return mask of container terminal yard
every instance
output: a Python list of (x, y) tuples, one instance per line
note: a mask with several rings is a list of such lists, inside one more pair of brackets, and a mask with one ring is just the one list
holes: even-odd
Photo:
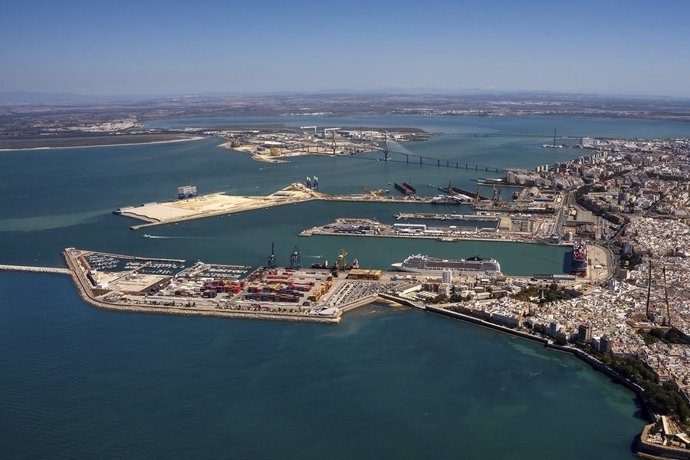
[(82, 296), (88, 303), (105, 309), (175, 314), (332, 323), (339, 323), (343, 312), (374, 302), (381, 293), (394, 291), (418, 284), (417, 277), (397, 275), (376, 270), (367, 270), (350, 267), (342, 257), (334, 267), (301, 268), (299, 264), (299, 252), (296, 248), (291, 257), (291, 268), (277, 268), (273, 253), (267, 266), (254, 269), (244, 266), (209, 264), (200, 262), (190, 265), (183, 260), (143, 258), (68, 248), (64, 252), (64, 256)]
[[(96, 307), (118, 311), (329, 323), (339, 323), (344, 312), (381, 300), (424, 309), (427, 302), (441, 294), (448, 296), (455, 294), (458, 301), (500, 299), (530, 286), (542, 286), (546, 283), (572, 286), (584, 290), (600, 284), (611, 277), (610, 266), (597, 276), (551, 275), (518, 276), (508, 277), (499, 272), (476, 274), (450, 268), (417, 273), (395, 272), (360, 268), (356, 259), (347, 264), (347, 251), (341, 249), (335, 258), (336, 262), (331, 266), (315, 264), (308, 268), (301, 267), (299, 251), (296, 247), (290, 256), (290, 264), (285, 269), (277, 266), (275, 254), (271, 253), (265, 266), (256, 268), (236, 265), (210, 264), (199, 262), (190, 264), (183, 260), (140, 257), (68, 248), (62, 253), (68, 268), (31, 267), (0, 264), (0, 270), (45, 272), (72, 276), (83, 300)], [(456, 261), (450, 260), (446, 266), (454, 267)]]
[[(506, 276), (500, 272), (472, 273), (453, 268), (458, 260), (442, 260), (448, 268), (412, 273), (405, 271), (399, 273), (360, 268), (356, 260), (350, 265), (347, 261), (347, 251), (341, 249), (333, 266), (315, 264), (308, 268), (301, 268), (299, 251), (296, 247), (290, 257), (290, 267), (278, 268), (273, 252), (265, 266), (255, 268), (237, 265), (211, 264), (200, 262), (189, 264), (184, 260), (140, 257), (68, 248), (62, 253), (68, 268), (0, 265), (0, 270), (71, 275), (83, 299), (96, 307), (115, 310), (191, 315), (338, 323), (345, 312), (381, 299), (390, 300), (424, 309), (424, 302), (442, 293), (458, 292), (464, 300), (499, 299), (530, 285), (539, 286), (549, 283), (572, 286), (585, 291), (611, 278), (611, 270), (604, 270), (599, 277), (563, 275)], [(590, 246), (591, 251), (604, 250), (596, 246)]]

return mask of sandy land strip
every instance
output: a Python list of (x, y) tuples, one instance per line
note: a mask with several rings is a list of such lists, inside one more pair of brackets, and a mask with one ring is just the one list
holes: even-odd
[(108, 144), (85, 145), (73, 146), (40, 147), (21, 148), (3, 149), (0, 148), (0, 152), (25, 151), (55, 150), (60, 149), (74, 149), (93, 148), (108, 147), (131, 146), (154, 144), (163, 144), (194, 141), (204, 139), (204, 136), (195, 136), (193, 137), (168, 140), (140, 142), (130, 143)]
[(115, 213), (147, 222), (129, 227), (134, 230), (145, 227), (221, 215), (226, 215), (253, 210), (298, 203), (318, 199), (320, 194), (298, 184), (294, 184), (267, 196), (232, 196), (221, 193), (216, 193), (183, 200), (174, 200), (158, 203), (152, 203), (136, 206), (119, 208)]

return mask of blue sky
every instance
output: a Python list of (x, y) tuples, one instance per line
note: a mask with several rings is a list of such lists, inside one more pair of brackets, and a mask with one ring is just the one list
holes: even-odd
[(246, 1), (159, 2), (155, 1), (3, 1), (0, 5), (0, 91), (68, 92), (103, 95), (128, 94), (181, 94), (211, 92), (244, 92), (407, 89), (470, 90), (534, 90), (690, 97), (690, 0), (558, 1), (554, 0), (412, 1)]

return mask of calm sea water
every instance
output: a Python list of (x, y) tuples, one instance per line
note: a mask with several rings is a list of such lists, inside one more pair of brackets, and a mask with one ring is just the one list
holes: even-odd
[[(7, 273), (0, 276), (3, 320), (0, 324), (0, 390), (4, 398), (0, 416), (2, 458), (228, 458), (251, 459), (453, 458), (476, 459), (497, 458), (530, 459), (557, 451), (560, 459), (603, 458), (632, 458), (629, 444), (644, 422), (637, 418), (632, 394), (574, 358), (463, 323), (417, 311), (370, 306), (348, 315), (342, 325), (331, 326), (126, 314), (98, 311), (82, 304), (68, 277)], [(35, 293), (27, 298), (28, 280)]]
[[(642, 425), (632, 394), (570, 357), (489, 331), (420, 312), (372, 306), (347, 315), (337, 327), (125, 314), (98, 311), (82, 303), (67, 277), (0, 272), (0, 390), (4, 396), (0, 416), (0, 458), (176, 458), (205, 457), (256, 458), (532, 458), (557, 450), (560, 458), (630, 458), (629, 444)], [(451, 182), (473, 188), (477, 173), (413, 165), (348, 158), (301, 158), (284, 165), (257, 164), (245, 156), (217, 148), (218, 140), (210, 139), (190, 143), (1, 153), (0, 263), (62, 265), (59, 252), (69, 246), (124, 253), (231, 263), (262, 264), (273, 240), (284, 263), (294, 245), (299, 245), (304, 257), (333, 257), (343, 247), (366, 266), (383, 268), (413, 252), (454, 257), (477, 255), (497, 257), (507, 273), (562, 272), (565, 252), (557, 247), (497, 243), (410, 241), (339, 237), (298, 238), (298, 231), (343, 216), (375, 217), (389, 222), (398, 211), (441, 209), (426, 206), (349, 203), (311, 203), (153, 228), (148, 233), (170, 238), (149, 239), (127, 229), (134, 221), (110, 214), (117, 207), (172, 198), (176, 186), (193, 181), (202, 192), (268, 193), (310, 175), (319, 175), (324, 192), (358, 192), (361, 186), (388, 189), (391, 182), (405, 180), (434, 195), (434, 187)], [(539, 146), (556, 125), (562, 134), (653, 137), (690, 135), (690, 125), (628, 120), (552, 119), (374, 118), (327, 120), (341, 125), (416, 126), (447, 134), (425, 143), (408, 144), (409, 150), (450, 160), (466, 158), (497, 166), (531, 166), (574, 155), (578, 151), (547, 151)], [(485, 138), (466, 135), (484, 132), (501, 134)]]

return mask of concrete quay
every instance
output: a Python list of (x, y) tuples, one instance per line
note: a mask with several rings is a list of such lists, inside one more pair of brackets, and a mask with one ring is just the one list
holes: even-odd
[(446, 242), (463, 241), (481, 241), (504, 242), (514, 242), (539, 244), (543, 244), (545, 243), (526, 240), (506, 238), (469, 237), (465, 236), (447, 236), (420, 235), (382, 234), (378, 235), (334, 232), (325, 231), (317, 229), (308, 229), (300, 232), (299, 236), (307, 237), (316, 235), (319, 236), (342, 236), (391, 238), (414, 239), (428, 239)]
[[(207, 264), (200, 262), (186, 268), (184, 263), (170, 265), (171, 259), (159, 259), (166, 262), (163, 267), (158, 267), (147, 259), (66, 248), (63, 254), (82, 299), (97, 308), (130, 312), (159, 313), (193, 316), (210, 316), (335, 324), (339, 323), (346, 312), (380, 300), (380, 294), (410, 283), (408, 279), (400, 281), (378, 270), (362, 270), (342, 271), (340, 277), (329, 270), (312, 268), (298, 269), (261, 267), (257, 269), (232, 265)], [(140, 262), (132, 267), (121, 262), (136, 259)]]
[(69, 268), (62, 272), (72, 275), (73, 280), (82, 299), (92, 306), (106, 310), (135, 313), (151, 313), (190, 316), (225, 317), (229, 318), (254, 319), (266, 319), (293, 322), (306, 322), (326, 324), (338, 324), (341, 319), (340, 315), (326, 316), (321, 316), (254, 311), (204, 310), (182, 305), (176, 306), (155, 306), (117, 302), (109, 302), (95, 292), (79, 264), (71, 255), (72, 248), (69, 248), (62, 254)]
[(429, 213), (399, 213), (395, 216), (397, 220), (417, 219), (426, 220), (458, 221), (499, 222), (502, 217), (499, 215), (485, 215), (471, 214)]
[(392, 238), (427, 239), (449, 242), (458, 241), (483, 241), (543, 244), (555, 244), (568, 246), (572, 243), (555, 243), (548, 239), (542, 238), (533, 233), (517, 232), (488, 227), (484, 228), (459, 227), (451, 226), (429, 227), (425, 225), (398, 223), (391, 225), (385, 224), (373, 219), (355, 218), (338, 218), (334, 222), (324, 225), (303, 230), (299, 235), (305, 237), (314, 235), (327, 236), (350, 236)]

